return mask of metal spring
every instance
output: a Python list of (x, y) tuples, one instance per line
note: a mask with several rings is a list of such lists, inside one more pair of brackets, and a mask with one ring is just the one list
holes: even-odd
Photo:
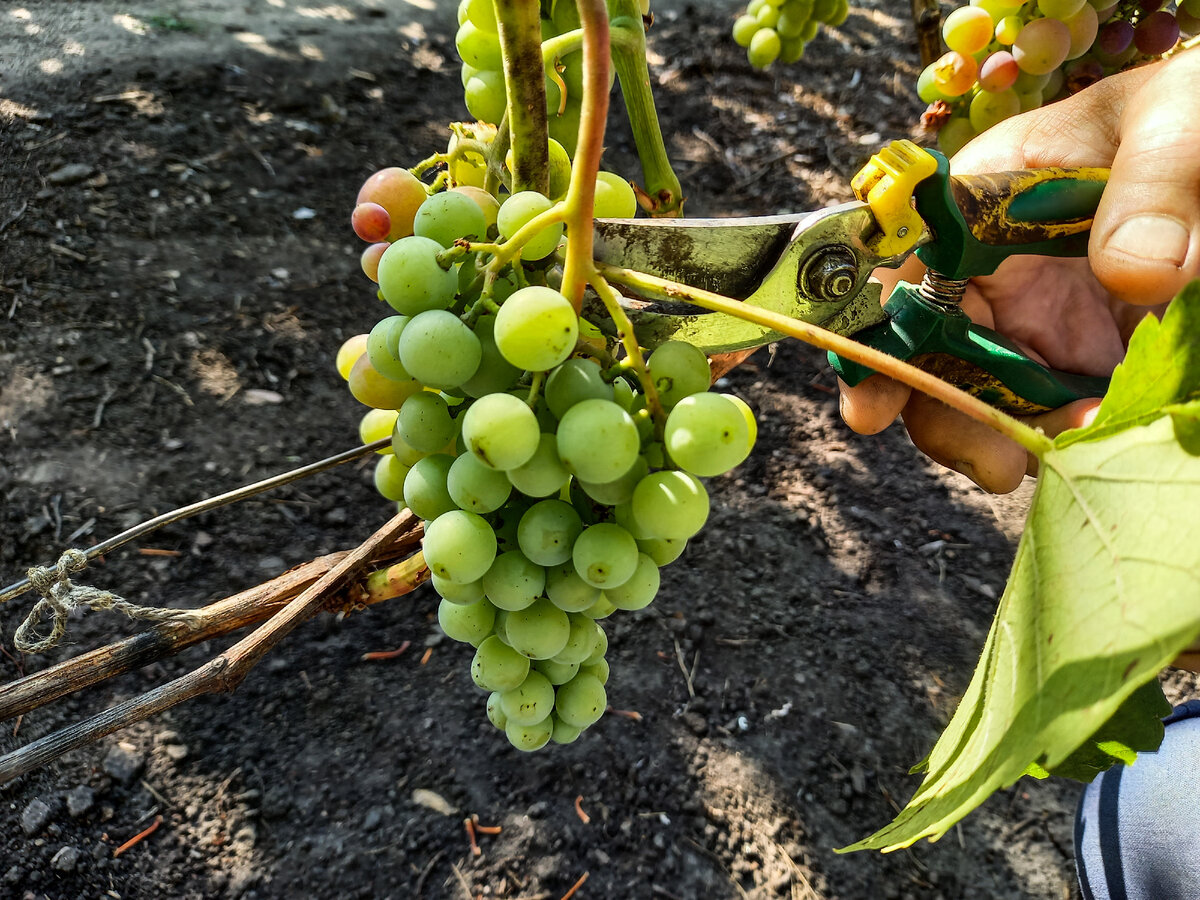
[(962, 297), (969, 279), (958, 279), (946, 277), (932, 270), (927, 270), (918, 289), (920, 296), (929, 302), (943, 308), (950, 309), (958, 308), (961, 303)]

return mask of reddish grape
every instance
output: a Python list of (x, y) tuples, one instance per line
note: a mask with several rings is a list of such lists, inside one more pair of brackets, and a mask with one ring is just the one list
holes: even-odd
[(1020, 72), (1019, 68), (1012, 54), (1007, 51), (997, 51), (986, 58), (979, 69), (978, 84), (986, 92), (1000, 92), (1005, 91), (1012, 87)]
[(1151, 13), (1162, 9), (1164, 5), (1165, 0), (1138, 0), (1137, 5), (1143, 13)]
[(1140, 53), (1147, 55), (1160, 55), (1173, 47), (1179, 38), (1180, 31), (1179, 24), (1171, 13), (1163, 11), (1155, 11), (1144, 17), (1135, 28), (1134, 43)]
[(1104, 77), (1104, 68), (1097, 60), (1086, 59), (1073, 61), (1064, 69), (1066, 89), (1071, 93), (1076, 93), (1097, 82)]
[(391, 227), (386, 237), (390, 242), (412, 234), (413, 222), (417, 210), (428, 196), (425, 186), (407, 169), (391, 167), (380, 170), (369, 177), (360, 190), (356, 199), (356, 204), (375, 203), (386, 209), (391, 221)]
[(365, 249), (360, 258), (360, 265), (365, 275), (373, 282), (378, 283), (378, 267), (380, 258), (389, 245), (386, 241), (372, 244)]
[(1127, 21), (1119, 20), (1105, 23), (1098, 31), (1095, 46), (1100, 53), (1110, 56), (1114, 56), (1124, 52), (1132, 43), (1134, 35), (1134, 26)]
[(361, 239), (370, 243), (384, 241), (388, 236), (391, 226), (390, 217), (386, 209), (377, 203), (371, 202), (359, 203), (353, 210), (351, 224), (356, 235)]
[(933, 64), (933, 80), (938, 90), (948, 97), (955, 97), (966, 93), (975, 82), (979, 67), (971, 56), (966, 56), (956, 51), (949, 51)]

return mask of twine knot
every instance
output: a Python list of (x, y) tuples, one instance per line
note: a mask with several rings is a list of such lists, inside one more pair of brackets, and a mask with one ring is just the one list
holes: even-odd
[[(40, 653), (57, 646), (66, 633), (69, 616), (80, 605), (95, 610), (114, 609), (130, 618), (155, 621), (166, 621), (192, 618), (188, 611), (138, 606), (113, 593), (84, 585), (74, 585), (68, 576), (86, 569), (88, 562), (85, 552), (72, 547), (62, 553), (55, 565), (30, 568), (27, 573), (30, 584), (41, 597), (14, 634), (14, 645), (20, 651), (27, 654)], [(44, 636), (37, 631), (47, 614), (51, 619), (50, 632)]]

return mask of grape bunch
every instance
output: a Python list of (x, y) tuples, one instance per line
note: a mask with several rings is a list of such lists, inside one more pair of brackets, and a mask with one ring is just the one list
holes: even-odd
[[(439, 596), (438, 621), (447, 636), (476, 647), (469, 673), (477, 686), (488, 692), (487, 717), (521, 751), (576, 740), (607, 708), (608, 640), (600, 621), (618, 610), (644, 609), (657, 595), (661, 568), (676, 559), (707, 519), (710, 501), (702, 478), (725, 473), (748, 456), (756, 435), (755, 419), (743, 400), (710, 392), (710, 366), (704, 353), (687, 343), (667, 342), (653, 350), (642, 368), (621, 354), (611, 321), (582, 318), (556, 286), (555, 252), (562, 237), (562, 224), (524, 230), (512, 263), (500, 265), (497, 255), (527, 223), (552, 206), (552, 199), (528, 190), (500, 199), (477, 187), (438, 180), (434, 191), (407, 169), (388, 167), (366, 180), (351, 218), (354, 231), (369, 244), (361, 263), (389, 310), (368, 333), (345, 341), (336, 363), (356, 399), (368, 407), (359, 431), (365, 443), (392, 435), (373, 473), (378, 492), (425, 520), (424, 557)], [(602, 171), (597, 177), (597, 216), (632, 217), (636, 208), (632, 187), (617, 176)]]
[(738, 45), (746, 48), (749, 61), (756, 68), (765, 69), (778, 59), (787, 64), (795, 63), (802, 58), (806, 44), (815, 37), (821, 24), (837, 27), (844, 23), (849, 13), (849, 0), (751, 0), (745, 12), (736, 19), (732, 27), (732, 35)]
[(956, 9), (945, 18), (942, 34), (949, 51), (922, 71), (917, 84), (918, 96), (931, 107), (922, 120), (939, 128), (939, 147), (950, 156), (977, 134), (1004, 119), (1079, 90), (1123, 68), (1167, 52), (1185, 34), (1200, 32), (1200, 0), (1179, 0), (1174, 7), (1161, 0), (1030, 0), (1024, 4), (1003, 0), (972, 0), (971, 5)]

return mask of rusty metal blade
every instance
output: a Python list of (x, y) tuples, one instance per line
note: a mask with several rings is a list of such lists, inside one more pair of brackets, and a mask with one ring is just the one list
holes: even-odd
[(707, 290), (735, 299), (745, 299), (756, 290), (787, 248), (798, 223), (810, 214), (721, 219), (599, 219), (594, 224), (594, 256), (598, 261), (631, 269)]

